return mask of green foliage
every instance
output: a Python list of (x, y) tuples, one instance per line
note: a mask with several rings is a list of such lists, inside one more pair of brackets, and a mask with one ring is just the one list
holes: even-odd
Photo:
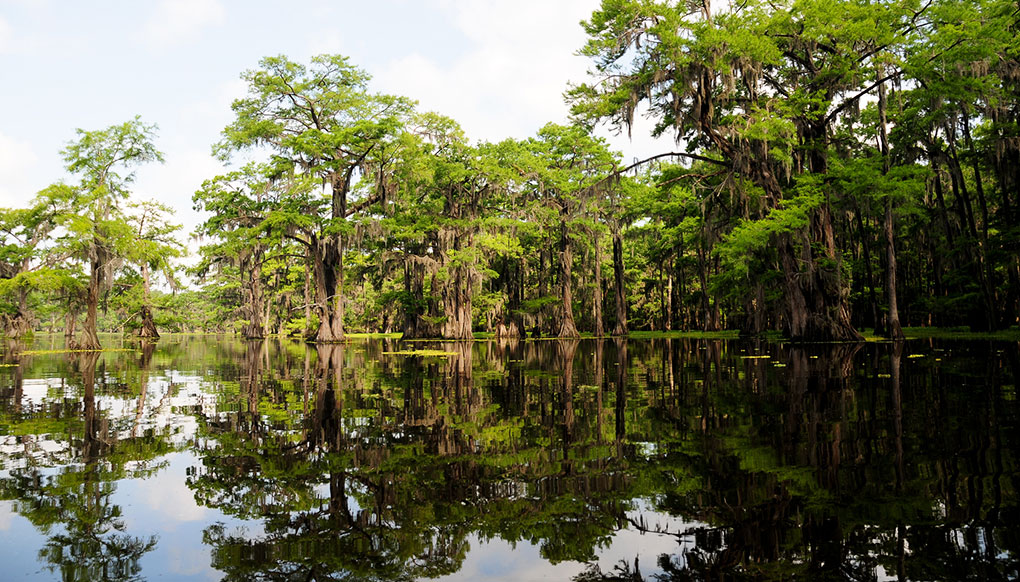
[[(0, 211), (0, 326), (14, 336), (101, 302), (100, 326), (132, 330), (145, 310), (173, 329), (241, 330), (252, 338), (278, 333), (338, 342), (345, 326), (362, 332), (402, 330), (411, 336), (472, 338), (473, 332), (567, 334), (612, 329), (616, 320), (641, 330), (739, 328), (757, 333), (778, 327), (802, 339), (855, 339), (854, 324), (879, 329), (896, 291), (905, 323), (958, 324), (981, 318), (986, 329), (1014, 325), (1020, 294), (1016, 265), (1020, 116), (1015, 6), (1005, 0), (864, 3), (847, 0), (687, 4), (663, 0), (605, 0), (582, 25), (589, 38), (580, 52), (593, 60), (592, 79), (566, 93), (573, 112), (570, 124), (547, 123), (528, 139), (473, 143), (453, 118), (418, 110), (408, 98), (372, 92), (369, 74), (341, 55), (319, 55), (302, 64), (278, 55), (241, 74), (247, 92), (232, 104), (233, 117), (212, 149), (222, 161), (255, 160), (206, 181), (192, 200), (206, 218), (195, 233), (203, 240), (202, 257), (191, 271), (205, 291), (180, 293), (174, 263), (182, 251), (167, 207), (127, 201), (137, 166), (163, 159), (154, 145), (155, 127), (138, 119), (97, 131), (83, 131), (61, 152), (75, 181), (50, 185), (23, 208)], [(598, 122), (629, 131), (640, 113), (653, 121), (652, 134), (675, 137), (676, 149), (623, 169), (619, 157), (593, 130)], [(151, 277), (161, 278), (172, 293), (147, 288)], [(891, 288), (892, 262), (904, 273)]]
[(821, 188), (821, 178), (817, 176), (800, 176), (798, 180), (794, 196), (787, 197), (780, 206), (771, 209), (761, 220), (740, 220), (735, 228), (715, 247), (715, 251), (721, 258), (727, 270), (731, 272), (737, 277), (748, 277), (751, 258), (766, 250), (779, 235), (793, 233), (805, 229), (810, 223), (812, 212), (824, 203), (824, 195)]
[(84, 206), (96, 205), (101, 208), (109, 205), (108, 197), (122, 198), (127, 196), (127, 188), (134, 180), (132, 167), (151, 162), (163, 162), (163, 155), (153, 144), (157, 127), (153, 124), (142, 123), (140, 116), (136, 116), (133, 120), (101, 130), (88, 131), (80, 129), (76, 130), (77, 139), (73, 141), (61, 152), (68, 171), (81, 177), (81, 192), (77, 193), (77, 204)]

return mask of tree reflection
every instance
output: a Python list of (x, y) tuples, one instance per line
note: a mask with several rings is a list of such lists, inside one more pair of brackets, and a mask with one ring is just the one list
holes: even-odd
[[(528, 422), (486, 404), (474, 373), (477, 355), (471, 342), (446, 342), (439, 345), (446, 358), (409, 355), (375, 373), (351, 374), (350, 360), (359, 353), (345, 346), (319, 345), (307, 412), (299, 422), (270, 423), (260, 441), (235, 432), (230, 421), (205, 419), (204, 432), (210, 439), (202, 451), (203, 465), (187, 482), (201, 502), (240, 517), (261, 516), (265, 535), (256, 537), (217, 526), (206, 530), (206, 541), (214, 546), (214, 565), (226, 572), (226, 579), (245, 580), (258, 572), (261, 579), (398, 580), (438, 576), (458, 571), (469, 548), (468, 535), (540, 544), (542, 554), (551, 561), (593, 559), (596, 548), (621, 527), (630, 497), (621, 459), (605, 458), (600, 434), (590, 429), (577, 430), (579, 397), (573, 372), (578, 341), (556, 346), (550, 373), (546, 367), (539, 378), (511, 371), (504, 377), (525, 384), (524, 407), (545, 410)], [(266, 411), (268, 402), (294, 400), (297, 396), (262, 391), (259, 409)], [(522, 368), (527, 356), (521, 344), (500, 348), (516, 351)], [(503, 358), (483, 348), (483, 363)], [(261, 388), (273, 383), (263, 377)]]
[[(899, 579), (1010, 579), (1018, 575), (1017, 538), (1002, 509), (1016, 519), (1015, 470), (1001, 463), (1003, 452), (1017, 449), (995, 442), (1006, 435), (997, 422), (962, 427), (950, 420), (960, 417), (1015, 422), (1017, 410), (1009, 420), (1002, 418), (1001, 378), (986, 377), (978, 398), (948, 391), (935, 376), (914, 373), (910, 384), (903, 379), (904, 343), (879, 346), (870, 358), (858, 358), (860, 345), (786, 347), (781, 358), (748, 355), (738, 366), (716, 358), (711, 346), (700, 360), (701, 398), (663, 399), (654, 405), (668, 410), (650, 416), (692, 416), (704, 429), (699, 439), (675, 433), (659, 443), (664, 452), (649, 459), (649, 471), (657, 474), (657, 509), (704, 523), (664, 534), (677, 538), (678, 553), (658, 556), (656, 573), (643, 577), (635, 563), (621, 562), (607, 572), (594, 564), (575, 580), (851, 579), (872, 580), (881, 572)], [(988, 453), (968, 464), (958, 453), (960, 436)], [(662, 366), (663, 373), (648, 384), (675, 382), (674, 366)], [(971, 502), (965, 505), (958, 502), (961, 484)], [(932, 418), (944, 398), (954, 403)], [(981, 490), (989, 487), (999, 494), (981, 497)], [(1001, 494), (1012, 478), (1013, 494)], [(927, 433), (935, 439), (908, 437)]]
[(455, 571), (466, 549), (462, 542), (440, 529), (416, 527), (411, 515), (400, 511), (392, 480), (360, 469), (366, 463), (378, 463), (377, 438), (358, 417), (344, 416), (342, 390), (345, 350), (342, 345), (319, 345), (312, 380), (302, 387), (302, 397), (308, 398), (306, 415), (268, 417), (265, 413), (273, 403), (289, 402), (296, 404), (297, 393), (281, 394), (279, 387), (261, 373), (261, 359), (248, 357), (246, 379), (249, 404), (248, 431), (240, 432), (238, 423), (216, 423), (206, 420), (205, 432), (210, 439), (202, 452), (204, 465), (187, 481), (200, 502), (241, 518), (264, 517), (265, 536), (256, 538), (217, 525), (206, 529), (204, 541), (213, 546), (213, 565), (225, 572), (225, 580), (247, 580), (254, 576), (266, 580), (396, 580)]
[(151, 456), (151, 448), (134, 446), (129, 442), (117, 442), (109, 424), (96, 407), (96, 373), (100, 352), (85, 352), (78, 357), (71, 366), (80, 380), (81, 396), (81, 424), (77, 415), (60, 418), (70, 436), (69, 451), (73, 464), (52, 469), (36, 458), (29, 458), (26, 466), (12, 470), (7, 477), (0, 479), (0, 498), (14, 501), (14, 510), (26, 518), (49, 538), (38, 554), (47, 569), (66, 581), (114, 580), (118, 581), (141, 580), (140, 558), (156, 546), (157, 536), (140, 537), (127, 534), (121, 507), (112, 501), (118, 479), (143, 476), (156, 469), (135, 463), (135, 468), (128, 470), (128, 464)]
[[(313, 347), (268, 341), (183, 344), (176, 351), (110, 356), (101, 363), (76, 358), (59, 365), (68, 383), (39, 402), (38, 390), (22, 387), (23, 377), (36, 378), (26, 355), (15, 369), (0, 371), (0, 426), (13, 427), (4, 437), (7, 476), (0, 478), (0, 491), (51, 540), (39, 556), (68, 579), (140, 577), (137, 560), (156, 540), (129, 536), (113, 490), (117, 480), (159, 469), (152, 461), (172, 448), (144, 419), (159, 381), (149, 379), (149, 366), (173, 358), (202, 358), (208, 392), (184, 409), (198, 420), (197, 434), (186, 437), (200, 459), (186, 481), (198, 502), (242, 521), (243, 525), (206, 524), (203, 539), (226, 580), (405, 580), (446, 575), (460, 570), (475, 540), (533, 544), (548, 562), (580, 561), (578, 580), (863, 579), (1012, 579), (1018, 576), (1017, 496), (1020, 409), (1015, 400), (1016, 345), (997, 358), (974, 343), (955, 359), (932, 343), (804, 345), (674, 338), (554, 341), (401, 343), (365, 342)], [(668, 552), (648, 550), (615, 563), (595, 563), (609, 552), (618, 557), (624, 528), (675, 546)], [(126, 410), (121, 419), (109, 412), (111, 400)]]

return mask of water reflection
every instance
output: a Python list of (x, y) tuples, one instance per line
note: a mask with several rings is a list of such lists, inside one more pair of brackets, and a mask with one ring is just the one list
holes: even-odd
[[(679, 339), (414, 343), (378, 340), (310, 347), (298, 343), (187, 338), (103, 354), (21, 356), (15, 366), (0, 367), (0, 495), (43, 536), (29, 554), (62, 579), (143, 579), (163, 552), (202, 553), (225, 580), (405, 580), (455, 576), (465, 567), (481, 576), (563, 574), (576, 580), (823, 579), (1010, 579), (1019, 576), (1017, 523), (1018, 345), (988, 343), (927, 343), (811, 345)], [(169, 489), (184, 485), (203, 509), (194, 548), (166, 547), (159, 534), (172, 526), (126, 517), (137, 500), (118, 486), (142, 478)], [(519, 557), (479, 571), (475, 561), (496, 560), (499, 551)], [(186, 476), (166, 468), (170, 459), (190, 459)], [(540, 563), (526, 563), (532, 546)]]
[[(12, 508), (47, 536), (46, 544), (38, 550), (38, 558), (47, 570), (65, 580), (141, 580), (139, 558), (156, 547), (158, 535), (138, 536), (126, 533), (121, 507), (110, 500), (119, 480), (149, 475), (159, 470), (159, 463), (148, 462), (169, 449), (151, 441), (137, 444), (137, 436), (122, 441), (107, 417), (97, 409), (96, 382), (99, 353), (85, 353), (68, 357), (67, 390), (79, 398), (64, 398), (59, 407), (49, 409), (53, 414), (45, 418), (47, 435), (32, 434), (33, 422), (14, 423), (15, 433), (20, 433), (23, 454), (5, 455), (5, 470), (0, 482), (0, 499), (15, 501)], [(27, 413), (22, 401), (24, 376), (15, 372), (11, 411), (16, 418)], [(43, 447), (34, 437), (44, 438), (59, 448)], [(67, 439), (55, 440), (58, 435)]]

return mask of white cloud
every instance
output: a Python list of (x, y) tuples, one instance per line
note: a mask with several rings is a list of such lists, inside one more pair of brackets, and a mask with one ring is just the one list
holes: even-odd
[(174, 454), (166, 458), (172, 464), (165, 469), (160, 479), (139, 480), (132, 483), (141, 489), (136, 492), (131, 492), (144, 508), (140, 513), (127, 515), (128, 524), (131, 530), (141, 528), (145, 524), (161, 522), (163, 531), (175, 531), (178, 525), (185, 522), (199, 521), (207, 517), (210, 510), (196, 503), (194, 493), (186, 485), (186, 472), (187, 465), (193, 458), (185, 454)]
[(184, 226), (178, 240), (184, 240), (202, 219), (192, 208), (192, 196), (205, 180), (225, 172), (223, 166), (211, 156), (209, 149), (176, 149), (165, 152), (166, 163), (162, 165), (154, 164), (139, 170), (133, 190), (138, 199), (155, 199), (176, 209), (173, 221)]
[(568, 80), (582, 81), (587, 65), (585, 59), (573, 55), (584, 43), (584, 35), (577, 23), (590, 14), (595, 4), (590, 0), (571, 0), (552, 3), (542, 0), (522, 0), (514, 3), (471, 0), (448, 0), (441, 5), (459, 29), (474, 46), (455, 60), (442, 63), (420, 52), (393, 61), (376, 73), (376, 83), (384, 91), (401, 94), (419, 100), (422, 109), (434, 110), (458, 120), (472, 139), (498, 140), (507, 137), (526, 137), (549, 121), (564, 122), (568, 110), (561, 97)]
[[(532, 135), (547, 122), (566, 123), (569, 109), (562, 96), (569, 82), (585, 82), (591, 64), (587, 58), (575, 55), (587, 40), (579, 21), (589, 18), (598, 4), (592, 0), (568, 0), (552, 3), (542, 0), (522, 0), (515, 2), (468, 0), (442, 0), (441, 7), (473, 46), (459, 57), (445, 62), (419, 51), (390, 62), (375, 74), (375, 86), (384, 91), (418, 99), (421, 109), (436, 111), (458, 120), (471, 140), (497, 141), (508, 137), (523, 138)], [(625, 163), (675, 148), (672, 138), (655, 139), (650, 136), (651, 123), (637, 118), (632, 140), (625, 134), (613, 137), (605, 127), (597, 132), (608, 139), (612, 148), (621, 152)]]
[(26, 205), (40, 187), (33, 184), (32, 177), (36, 175), (35, 169), (38, 159), (31, 146), (28, 142), (22, 141), (0, 134), (0, 207), (17, 207)]
[(158, 47), (165, 47), (175, 45), (194, 38), (204, 28), (224, 21), (226, 12), (219, 0), (162, 0), (158, 5), (143, 29), (145, 42)]
[(346, 54), (347, 49), (342, 36), (338, 31), (330, 31), (320, 36), (313, 36), (309, 43), (309, 54), (313, 55), (330, 54)]
[(220, 580), (222, 573), (215, 570), (209, 562), (209, 549), (204, 546), (186, 546), (182, 544), (168, 547), (167, 552), (170, 572), (188, 577), (192, 579), (199, 579), (200, 574), (202, 579), (211, 580)]
[[(574, 43), (574, 46), (567, 47), (566, 54), (571, 54), (579, 48), (583, 38), (583, 32), (578, 24), (581, 20), (589, 17), (594, 9), (598, 7), (598, 2), (593, 0), (562, 0), (551, 3), (546, 0), (519, 0), (515, 2), (496, 0), (446, 0), (443, 5), (453, 16), (465, 34), (481, 42), (491, 42), (516, 45), (533, 50), (561, 46), (565, 43)], [(526, 38), (538, 32), (542, 36)]]
[(6, 531), (10, 530), (14, 514), (12, 503), (7, 501), (0, 502), (0, 531)]
[(13, 37), (13, 32), (11, 27), (6, 20), (0, 17), (0, 54), (7, 54), (8, 52), (12, 52), (14, 44)]
[(198, 142), (203, 138), (209, 138), (208, 145), (210, 149), (213, 142), (219, 139), (219, 132), (233, 120), (234, 116), (231, 107), (234, 100), (244, 98), (247, 94), (247, 83), (239, 78), (220, 83), (201, 97), (183, 105), (180, 110), (177, 122), (178, 126), (184, 128), (196, 137), (194, 141)]

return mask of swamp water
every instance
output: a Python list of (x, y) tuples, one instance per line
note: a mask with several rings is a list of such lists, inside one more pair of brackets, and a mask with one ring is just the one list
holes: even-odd
[[(1020, 574), (1020, 404), (1017, 399), (1020, 353), (1017, 343), (912, 341), (900, 344), (816, 345), (689, 339), (439, 343), (359, 339), (340, 347), (179, 336), (145, 347), (108, 337), (104, 344), (124, 348), (99, 354), (29, 353), (0, 359), (0, 580), (515, 580), (890, 579), (1016, 579)], [(55, 348), (45, 336), (32, 349)]]

